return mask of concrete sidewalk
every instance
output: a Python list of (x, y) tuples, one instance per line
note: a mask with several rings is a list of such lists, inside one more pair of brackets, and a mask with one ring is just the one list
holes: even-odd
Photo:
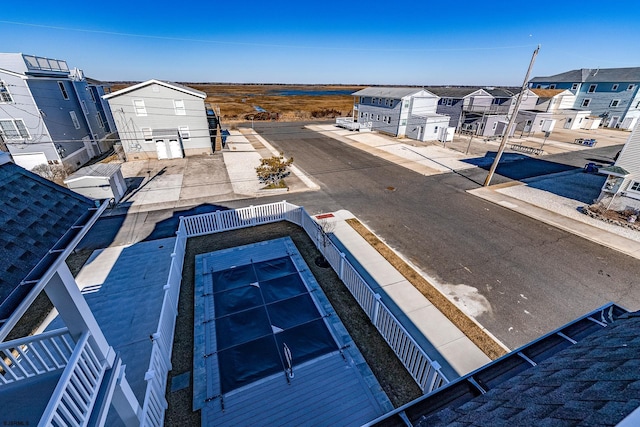
[(344, 220), (355, 217), (350, 212), (342, 210), (323, 220), (330, 224), (332, 241), (346, 254), (347, 258), (367, 281), (374, 283), (373, 290), (381, 295), (383, 301), (433, 360), (440, 363), (445, 374), (451, 380), (474, 370), (488, 363), (491, 359), (486, 355), (405, 278), (374, 248)]

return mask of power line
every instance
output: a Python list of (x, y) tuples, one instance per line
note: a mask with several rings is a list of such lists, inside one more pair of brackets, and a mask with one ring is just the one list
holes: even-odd
[(205, 43), (223, 45), (242, 46), (265, 47), (299, 49), (317, 49), (335, 51), (376, 52), (447, 52), (519, 49), (528, 47), (532, 45), (502, 46), (460, 47), (456, 48), (382, 48), (348, 47), (341, 45), (328, 46), (306, 45), (272, 44), (252, 42), (243, 42), (219, 40), (179, 37), (161, 36), (146, 34), (126, 33), (124, 32), (65, 27), (14, 21), (0, 20), (0, 23), (66, 31), (80, 32), (98, 34), (128, 37), (190, 42)]

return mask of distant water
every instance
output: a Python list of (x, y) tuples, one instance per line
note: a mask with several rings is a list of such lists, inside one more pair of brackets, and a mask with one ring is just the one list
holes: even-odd
[(266, 112), (266, 110), (259, 106), (253, 106), (254, 109), (258, 112)]
[(312, 90), (274, 90), (269, 92), (269, 95), (284, 96), (316, 96), (339, 95), (351, 95), (353, 92), (353, 90), (340, 89), (336, 90)]

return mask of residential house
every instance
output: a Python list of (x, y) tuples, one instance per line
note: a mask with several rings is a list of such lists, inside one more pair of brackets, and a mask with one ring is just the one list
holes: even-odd
[(602, 118), (604, 127), (619, 128), (629, 130), (634, 128), (640, 116), (640, 67), (631, 67), (629, 68), (585, 69), (573, 70), (548, 77), (536, 77), (530, 80), (528, 87), (542, 89), (565, 89), (570, 91), (577, 97), (572, 108), (582, 110), (590, 110), (592, 114)]
[(631, 427), (640, 424), (640, 400), (637, 395), (640, 382), (640, 363), (637, 355), (640, 350), (640, 312), (630, 313), (624, 308), (610, 303), (478, 369), (367, 424), (371, 426), (505, 426), (570, 425)]
[(70, 70), (66, 61), (17, 53), (0, 53), (0, 137), (16, 163), (29, 170), (40, 164), (60, 164), (74, 170), (86, 163), (89, 159), (110, 149), (113, 143), (107, 138), (115, 129), (112, 117), (107, 105), (101, 101), (100, 95), (108, 91), (108, 85), (86, 78), (81, 70), (75, 68)]
[(608, 177), (603, 186), (598, 201), (609, 208), (616, 210), (622, 210), (630, 208), (640, 210), (640, 123), (637, 123), (635, 127), (618, 156), (614, 165), (602, 168), (600, 168), (600, 173), (607, 174)]
[(368, 87), (352, 94), (355, 98), (354, 110), (358, 113), (357, 120), (361, 127), (366, 127), (379, 132), (400, 137), (407, 137), (422, 141), (442, 140), (447, 134), (447, 129), (450, 121), (449, 117), (437, 113), (438, 96), (424, 89), (411, 88), (377, 87)]
[(536, 110), (541, 111), (556, 113), (562, 110), (571, 109), (575, 103), (575, 94), (566, 89), (534, 89), (531, 91), (538, 96), (538, 102), (537, 100)]
[[(7, 153), (0, 156), (0, 216), (4, 226), (0, 231), (0, 251), (4, 264), (3, 273), (0, 277), (0, 393), (2, 399), (2, 420), (17, 425), (105, 425), (110, 409), (120, 425), (140, 426), (141, 405), (132, 392), (120, 354), (107, 339), (87, 303), (65, 261), (106, 207), (40, 177), (12, 163)], [(61, 327), (47, 329), (45, 315), (51, 308), (40, 295), (44, 293), (57, 311)]]
[(455, 127), (458, 131), (462, 128), (465, 118), (465, 113), (472, 112), (482, 112), (490, 109), (494, 99), (492, 95), (482, 89), (473, 87), (431, 87), (428, 89), (440, 98), (438, 102), (437, 113), (449, 116), (450, 118), (449, 126)]
[[(458, 131), (465, 131), (487, 137), (501, 135), (506, 129), (506, 125), (509, 120), (509, 116), (513, 113), (519, 92), (518, 88), (503, 88), (487, 87), (483, 88), (465, 87), (435, 87), (429, 89), (439, 96), (438, 113), (450, 115), (451, 119), (450, 125), (455, 126)], [(537, 95), (527, 89), (522, 98), (519, 110), (533, 110), (537, 101)]]
[(181, 158), (185, 156), (208, 155), (214, 153), (218, 123), (213, 109), (205, 105), (206, 93), (179, 84), (152, 79), (103, 96), (107, 100), (114, 115), (117, 129), (128, 160), (153, 158), (162, 159)]

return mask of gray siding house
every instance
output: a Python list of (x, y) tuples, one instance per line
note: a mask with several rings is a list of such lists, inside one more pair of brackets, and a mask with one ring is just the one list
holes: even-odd
[[(447, 115), (451, 117), (450, 126), (454, 126), (458, 132), (463, 131), (470, 132), (474, 134), (489, 137), (499, 135), (505, 129), (500, 123), (508, 123), (509, 115), (513, 113), (518, 95), (519, 89), (487, 87), (483, 88), (473, 87), (435, 87), (429, 89), (440, 97), (437, 109), (438, 113)], [(524, 93), (519, 110), (525, 110), (534, 109), (538, 98), (536, 94), (528, 90)]]
[(529, 87), (543, 89), (566, 89), (577, 95), (572, 109), (589, 110), (595, 115), (603, 119), (602, 124), (607, 127), (625, 129), (629, 130), (634, 128), (640, 117), (640, 67), (632, 67), (628, 68), (590, 69), (574, 70), (547, 77), (536, 77), (530, 80)]
[(128, 160), (156, 158), (161, 159), (170, 159), (196, 155), (211, 155), (215, 147), (215, 128), (210, 128), (205, 105), (206, 93), (175, 83), (152, 79), (106, 95), (102, 98), (107, 100), (113, 113), (120, 139)]
[(600, 173), (606, 173), (608, 177), (603, 186), (598, 201), (609, 208), (616, 210), (623, 210), (629, 208), (640, 210), (640, 123), (637, 123), (635, 127), (620, 153), (614, 165), (600, 169)]
[(41, 164), (63, 164), (74, 171), (90, 159), (110, 149), (112, 144), (107, 137), (115, 130), (110, 112), (97, 95), (109, 88), (96, 80), (87, 80), (80, 69), (69, 69), (66, 61), (16, 53), (0, 53), (0, 139), (17, 164), (29, 169)]
[(357, 113), (357, 119), (361, 127), (367, 127), (373, 130), (395, 136), (410, 138), (423, 141), (438, 140), (445, 136), (450, 119), (446, 116), (437, 113), (438, 96), (426, 90), (417, 88), (369, 87), (351, 94), (355, 97), (354, 109)]

